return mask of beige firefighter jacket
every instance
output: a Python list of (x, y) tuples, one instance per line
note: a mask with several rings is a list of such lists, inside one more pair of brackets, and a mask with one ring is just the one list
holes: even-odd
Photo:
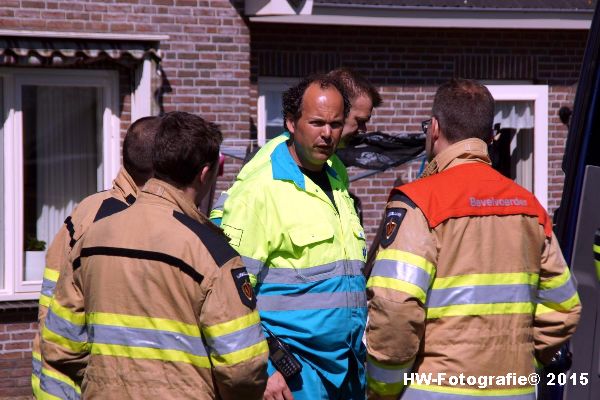
[(267, 346), (256, 309), (256, 301), (245, 269), (239, 256), (228, 244), (225, 236), (184, 197), (181, 191), (162, 181), (151, 179), (146, 185), (134, 205), (94, 224), (76, 245), (72, 253), (73, 267), (58, 284), (43, 333), (42, 348), (44, 356), (51, 365), (81, 383), (83, 398), (140, 399), (156, 398), (169, 399), (257, 399), (261, 398), (266, 382)]
[[(492, 380), (486, 385), (449, 385), (450, 376), (457, 376), (526, 376), (535, 371), (535, 360), (547, 364), (559, 348), (574, 332), (581, 309), (575, 285), (551, 228), (548, 217), (532, 194), (490, 169), (486, 143), (476, 138), (456, 143), (437, 156), (428, 166), (425, 175), (431, 177), (397, 188), (388, 201), (380, 248), (368, 283), (369, 317), (367, 333), (369, 398), (396, 398), (402, 393), (401, 399), (480, 399), (494, 395), (512, 399), (535, 399), (534, 386), (511, 384), (510, 380)], [(404, 379), (404, 372), (443, 374), (445, 381), (428, 384)], [(466, 193), (495, 193), (500, 188), (512, 196), (481, 197)], [(450, 210), (444, 207), (453, 195), (458, 199)]]
[[(139, 190), (134, 181), (124, 168), (121, 168), (113, 183), (113, 187), (109, 190), (92, 194), (81, 201), (66, 220), (59, 230), (48, 249), (46, 256), (46, 264), (40, 296), (38, 318), (38, 330), (32, 344), (32, 359), (33, 363), (32, 383), (33, 393), (36, 398), (45, 398), (49, 395), (60, 398), (76, 398), (80, 389), (70, 379), (49, 367), (43, 360), (40, 350), (41, 333), (44, 326), (47, 311), (62, 269), (69, 267), (68, 256), (76, 242), (93, 222), (124, 209), (135, 201)], [(44, 382), (41, 389), (39, 381)]]

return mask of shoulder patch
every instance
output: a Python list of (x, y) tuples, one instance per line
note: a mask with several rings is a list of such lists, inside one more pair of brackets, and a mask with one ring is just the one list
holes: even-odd
[(233, 279), (242, 303), (254, 311), (257, 301), (254, 291), (250, 282), (249, 275), (245, 267), (233, 269), (232, 268), (231, 272)]
[(394, 191), (390, 197), (389, 201), (402, 201), (413, 209), (417, 207), (415, 203), (407, 196), (403, 193), (398, 191)]
[(211, 228), (178, 211), (173, 211), (173, 216), (180, 222), (196, 234), (203, 243), (219, 267), (223, 266), (226, 262), (239, 255), (229, 244), (225, 235), (219, 234), (214, 230), (218, 228)]
[(386, 211), (386, 215), (385, 220), (383, 226), (383, 230), (382, 237), (380, 242), (382, 247), (387, 248), (394, 240), (396, 236), (400, 226), (406, 214), (407, 209), (403, 208), (388, 208)]
[(115, 214), (128, 208), (128, 205), (125, 203), (112, 197), (106, 199), (102, 202), (94, 219), (93, 222), (96, 222), (111, 215)]

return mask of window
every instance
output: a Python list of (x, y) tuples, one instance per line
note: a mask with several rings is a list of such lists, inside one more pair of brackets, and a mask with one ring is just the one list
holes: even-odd
[(0, 180), (2, 195), (1, 217), (3, 232), (0, 242), (3, 262), (0, 266), (0, 300), (34, 299), (38, 297), (45, 264), (45, 251), (66, 218), (81, 199), (90, 194), (109, 187), (119, 168), (119, 121), (115, 113), (118, 107), (117, 88), (117, 73), (112, 71), (45, 70), (0, 69), (1, 82), (0, 103), (3, 114), (2, 133), (2, 171)]
[(547, 209), (548, 183), (548, 85), (487, 85), (495, 101), (495, 116), (494, 121), (495, 127), (499, 128), (495, 145), (499, 149), (498, 158), (495, 163), (500, 171), (527, 189), (533, 192), (543, 207)]
[(266, 141), (277, 136), (283, 132), (282, 99), (283, 92), (292, 86), (298, 83), (298, 78), (283, 78), (263, 77), (258, 80), (258, 89), (259, 93), (257, 110), (258, 146), (264, 145)]

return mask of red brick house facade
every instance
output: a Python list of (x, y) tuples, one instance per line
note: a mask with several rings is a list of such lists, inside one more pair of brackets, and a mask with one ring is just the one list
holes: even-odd
[[(559, 120), (558, 111), (562, 106), (572, 106), (593, 6), (587, 0), (573, 1), (573, 9), (580, 7), (581, 23), (557, 29), (542, 25), (519, 29), (491, 26), (470, 28), (466, 26), (399, 26), (343, 24), (343, 16), (370, 12), (370, 18), (379, 18), (376, 10), (362, 3), (381, 3), (394, 13), (419, 8), (409, 1), (366, 2), (310, 1), (288, 3), (312, 4), (312, 14), (306, 14), (301, 21), (277, 20), (278, 10), (269, 11), (263, 20), (257, 4), (279, 2), (230, 0), (116, 0), (112, 1), (6, 0), (0, 3), (0, 109), (5, 123), (3, 134), (24, 135), (28, 126), (17, 118), (28, 113), (24, 100), (28, 85), (41, 85), (46, 76), (68, 86), (69, 73), (87, 72), (110, 92), (116, 101), (102, 110), (104, 125), (115, 124), (117, 146), (131, 120), (153, 112), (178, 110), (196, 113), (221, 125), (227, 147), (240, 150), (264, 136), (260, 121), (266, 110), (261, 97), (270, 83), (292, 81), (313, 72), (345, 66), (362, 72), (380, 89), (384, 102), (374, 113), (370, 129), (393, 133), (420, 133), (420, 121), (429, 117), (433, 94), (440, 83), (457, 76), (479, 79), (489, 85), (545, 86), (547, 90), (547, 145), (547, 207), (551, 213), (557, 208), (561, 194), (563, 177), (560, 167), (568, 128)], [(31, 340), (36, 326), (36, 282), (30, 284), (10, 262), (22, 261), (23, 238), (16, 243), (5, 233), (3, 237), (0, 289), (0, 398), (30, 395)], [(419, 162), (353, 182), (351, 188), (362, 199), (366, 232), (372, 239), (389, 190), (398, 177), (405, 181), (416, 178)], [(227, 157), (224, 176), (218, 182), (216, 195), (229, 187), (241, 165), (241, 161)], [(104, 175), (97, 180), (99, 188), (111, 180), (107, 176), (119, 166), (114, 145), (104, 143), (112, 152), (111, 160), (99, 155)], [(3, 204), (2, 213), (27, 214), (27, 199), (24, 206), (18, 202)], [(24, 178), (2, 179), (3, 197), (11, 184), (27, 186), (26, 173)], [(317, 18), (325, 6), (339, 18), (328, 24)], [(88, 75), (83, 75), (76, 85), (88, 85)], [(18, 225), (17, 236), (21, 237), (29, 228)], [(8, 165), (8, 147), (4, 146), (3, 164)], [(109, 71), (108, 77), (92, 75), (97, 71)], [(24, 96), (10, 99), (18, 88)], [(356, 7), (344, 9), (340, 3), (352, 3)], [(446, 12), (429, 7), (428, 13)], [(334, 5), (343, 9), (336, 15)], [(351, 169), (350, 176), (359, 172)]]

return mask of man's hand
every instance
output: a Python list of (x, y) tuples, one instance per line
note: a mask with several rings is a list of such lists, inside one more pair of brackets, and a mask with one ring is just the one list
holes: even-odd
[(268, 378), (267, 384), (264, 395), (264, 400), (293, 400), (293, 396), (283, 376), (279, 372), (275, 372), (273, 375)]

